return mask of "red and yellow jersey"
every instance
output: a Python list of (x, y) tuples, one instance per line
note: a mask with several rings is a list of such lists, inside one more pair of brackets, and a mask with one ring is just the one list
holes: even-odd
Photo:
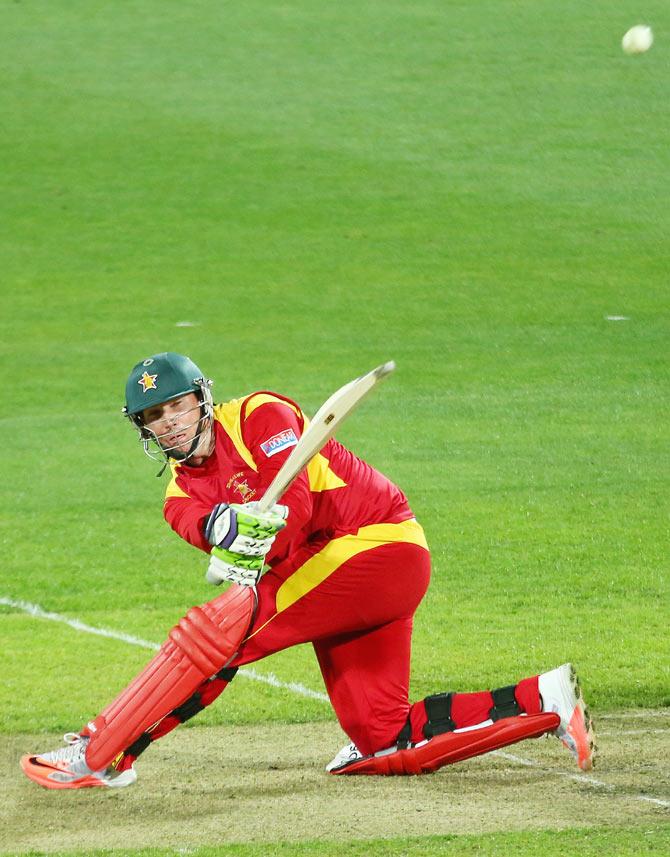
[[(172, 477), (166, 491), (164, 514), (167, 521), (178, 534), (193, 545), (207, 552), (211, 549), (203, 533), (203, 526), (217, 502), (242, 503), (260, 499), (297, 442), (306, 424), (306, 419), (299, 407), (289, 399), (270, 392), (256, 392), (246, 397), (214, 406), (215, 449), (202, 466), (194, 467), (171, 461)], [(398, 523), (413, 517), (405, 496), (391, 481), (357, 457), (332, 438), (284, 494), (280, 501), (289, 507), (287, 526), (278, 536), (268, 558), (271, 564), (282, 559), (301, 543), (318, 535), (336, 536), (357, 531), (362, 526), (377, 523)]]

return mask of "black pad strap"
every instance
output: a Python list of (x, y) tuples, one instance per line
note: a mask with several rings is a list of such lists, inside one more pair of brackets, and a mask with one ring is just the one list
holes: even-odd
[(238, 667), (222, 668), (216, 675), (216, 677), (228, 682), (232, 681), (238, 670)]
[(456, 726), (451, 717), (451, 711), (452, 693), (442, 693), (424, 698), (424, 703), (428, 719), (423, 729), (424, 737), (430, 738), (443, 733), (455, 730)]
[(150, 734), (145, 732), (141, 734), (131, 746), (125, 751), (125, 755), (131, 755), (134, 757), (138, 757), (148, 747), (152, 740)]
[(183, 723), (190, 719), (206, 707), (202, 704), (200, 693), (196, 692), (180, 706), (174, 709), (171, 714), (175, 716)]
[(494, 705), (489, 712), (489, 718), (494, 722), (503, 718), (520, 715), (522, 711), (516, 700), (515, 693), (516, 684), (499, 688), (491, 691)]
[(407, 720), (396, 738), (396, 745), (399, 750), (406, 749), (410, 746), (412, 729), (411, 724), (410, 717), (408, 716)]
[[(206, 707), (202, 703), (200, 693), (196, 692), (190, 697), (180, 706), (174, 709), (169, 716), (176, 716), (182, 724), (190, 719)], [(153, 739), (151, 733), (145, 732), (140, 735), (136, 740), (125, 752), (127, 755), (138, 756), (147, 748)], [(216, 674), (216, 678), (231, 682), (238, 670), (237, 666), (230, 668), (224, 668)]]

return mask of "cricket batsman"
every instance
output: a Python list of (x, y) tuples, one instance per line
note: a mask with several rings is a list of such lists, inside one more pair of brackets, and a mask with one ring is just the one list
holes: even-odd
[(188, 610), (146, 668), (98, 715), (77, 732), (67, 734), (60, 750), (22, 757), (21, 767), (28, 777), (46, 788), (123, 787), (136, 782), (135, 760), (152, 743), (212, 703), (236, 675), (238, 668), (291, 646), (312, 643), (330, 700), (340, 725), (351, 741), (325, 768), (330, 774), (419, 774), (544, 733), (557, 735), (584, 771), (591, 768), (595, 750), (593, 729), (573, 668), (568, 664), (504, 687), (473, 693), (441, 692), (411, 704), (408, 697), (413, 616), (427, 589), (431, 560), (423, 531), (400, 488), (331, 438), (267, 513), (260, 510), (259, 501), (304, 431), (308, 421), (296, 402), (265, 390), (220, 404), (212, 403), (211, 382), (188, 357), (170, 352), (146, 357), (133, 368), (127, 381), (124, 412), (137, 430), (145, 452), (171, 468), (163, 515), (179, 536), (208, 555), (207, 579), (232, 584), (211, 601)]

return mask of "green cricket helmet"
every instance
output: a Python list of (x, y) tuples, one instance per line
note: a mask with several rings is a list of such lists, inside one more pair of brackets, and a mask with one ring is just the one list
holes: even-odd
[[(204, 434), (211, 427), (213, 411), (211, 388), (212, 383), (191, 359), (186, 356), (171, 352), (165, 352), (145, 358), (134, 366), (126, 383), (126, 404), (122, 411), (138, 429), (145, 452), (150, 458), (167, 462), (169, 458), (184, 461), (191, 457), (196, 451)], [(188, 453), (183, 453), (162, 444), (161, 439), (166, 435), (158, 435), (144, 424), (142, 413), (146, 409), (172, 400), (193, 392), (199, 399), (192, 425), (198, 422), (198, 428)], [(152, 441), (156, 448), (149, 446)]]

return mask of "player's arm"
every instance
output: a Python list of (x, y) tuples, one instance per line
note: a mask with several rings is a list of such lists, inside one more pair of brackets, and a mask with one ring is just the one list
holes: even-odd
[[(176, 476), (168, 487), (164, 509), (165, 518), (173, 529), (186, 541), (212, 555), (208, 578), (212, 582), (227, 580), (248, 585), (254, 584), (261, 575), (265, 559), (269, 562), (286, 554), (291, 541), (309, 520), (312, 510), (312, 499), (307, 475), (303, 472), (282, 496), (282, 503), (264, 514), (257, 509), (257, 503), (237, 504), (218, 503), (213, 508), (188, 496)], [(241, 429), (245, 444), (253, 456), (260, 479), (256, 486), (257, 498), (261, 498), (302, 434), (303, 419), (298, 407), (274, 398), (250, 409), (251, 413), (243, 417)]]
[(255, 512), (240, 504), (217, 503), (214, 508), (185, 496), (167, 496), (164, 508), (165, 518), (175, 531), (188, 542), (211, 554), (207, 578), (210, 583), (233, 582), (244, 585), (255, 585), (263, 571), (264, 559), (272, 547), (276, 533), (285, 526), (285, 517), (288, 511), (285, 507), (276, 505), (268, 512)]
[(195, 547), (209, 553), (212, 547), (205, 536), (204, 526), (212, 511), (211, 505), (193, 499), (183, 494), (177, 496), (168, 494), (165, 499), (163, 512), (165, 520), (178, 535)]
[[(286, 555), (290, 548), (291, 541), (311, 517), (312, 503), (307, 475), (303, 473), (282, 497), (282, 502), (265, 511), (260, 511), (258, 500), (243, 504), (217, 504), (204, 526), (205, 535), (212, 547), (206, 578), (211, 583), (230, 581), (243, 585), (255, 585), (263, 572), (266, 562), (270, 564)], [(297, 406), (266, 394), (246, 400), (250, 407), (242, 410), (241, 421), (242, 437), (256, 464), (259, 480), (256, 485), (257, 498), (261, 498), (295, 445), (301, 434), (304, 420)]]

